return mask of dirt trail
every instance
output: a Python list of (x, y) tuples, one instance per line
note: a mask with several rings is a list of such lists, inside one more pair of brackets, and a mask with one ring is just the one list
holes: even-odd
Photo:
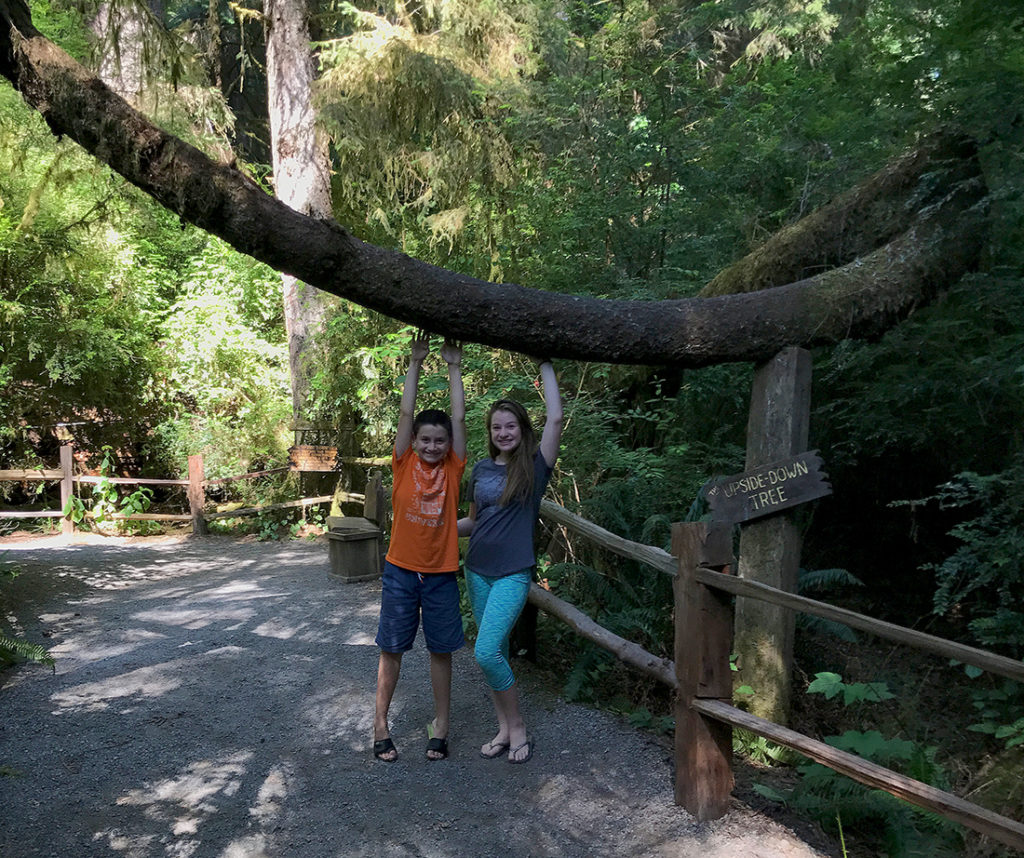
[(0, 698), (0, 858), (111, 856), (132, 858), (330, 858), (373, 855), (382, 858), (545, 858), (549, 856), (811, 858), (823, 856), (786, 829), (741, 805), (721, 821), (701, 825), (673, 804), (669, 756), (664, 747), (612, 717), (556, 699), (523, 677), (524, 709), (537, 750), (527, 766), (483, 760), (476, 751), (492, 730), (490, 703), (469, 650), (456, 654), (450, 760), (429, 764), (424, 756), (426, 722), (432, 709), (422, 638), (406, 659), (393, 710), (393, 735), (402, 757), (392, 765), (375, 762), (370, 753), (379, 582), (347, 585), (329, 574), (325, 542), (256, 543), (223, 538), (124, 540), (80, 537), (80, 542), (0, 540), (0, 559), (20, 568), (19, 578), (4, 586), (3, 608), (29, 640), (47, 644), (57, 659), (56, 673), (35, 664), (4, 674)]

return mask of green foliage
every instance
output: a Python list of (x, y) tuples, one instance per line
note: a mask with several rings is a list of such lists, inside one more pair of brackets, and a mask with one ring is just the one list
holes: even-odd
[[(970, 725), (968, 729), (975, 732), (990, 735), (1008, 749), (1024, 744), (1024, 719), (1020, 714), (1024, 709), (1024, 689), (1020, 684), (1008, 679), (999, 679), (980, 685), (977, 682), (969, 689), (973, 707), (981, 720)], [(980, 670), (967, 668), (966, 673), (972, 679), (977, 680), (983, 674)]]
[(1017, 659), (1024, 653), (1024, 613), (1020, 609), (1024, 594), (1024, 456), (1024, 450), (1013, 457), (1005, 471), (986, 476), (965, 471), (940, 487), (936, 496), (926, 500), (937, 500), (941, 508), (970, 509), (975, 515), (955, 525), (949, 534), (962, 544), (942, 563), (931, 566), (935, 573), (937, 587), (934, 598), (934, 613), (944, 615), (954, 612), (969, 619), (968, 626), (974, 637), (983, 645), (1004, 650)]
[[(23, 661), (28, 661), (40, 663), (55, 669), (55, 661), (51, 654), (41, 645), (30, 643), (16, 636), (0, 630), (0, 665), (8, 666)], [(6, 561), (0, 561), (0, 585), (17, 577), (19, 572), (16, 566)]]
[(675, 723), (674, 718), (662, 715), (653, 714), (645, 707), (641, 707), (628, 713), (628, 720), (634, 727), (658, 734), (670, 734), (674, 729)]
[[(115, 463), (113, 448), (104, 444), (100, 466), (100, 476), (91, 486), (91, 506), (87, 508), (85, 503), (78, 495), (70, 495), (62, 511), (76, 524), (82, 524), (87, 517), (100, 526), (113, 521), (116, 515), (132, 515), (146, 512), (151, 507), (153, 492), (148, 486), (140, 486), (122, 496), (121, 491), (111, 478)], [(146, 533), (151, 526), (151, 522), (116, 519), (117, 530)]]
[[(884, 854), (891, 856), (933, 855), (951, 857), (962, 853), (962, 835), (953, 824), (932, 813), (920, 810), (881, 790), (867, 788), (819, 763), (803, 762), (797, 767), (802, 779), (789, 793), (760, 792), (809, 814), (828, 830), (837, 824), (845, 829), (843, 836), (855, 835), (869, 841), (879, 841)], [(938, 759), (938, 749), (912, 740), (885, 736), (877, 730), (847, 730), (842, 735), (824, 737), (829, 745), (858, 755), (937, 788), (948, 789), (947, 775)], [(844, 707), (861, 706), (895, 698), (884, 682), (844, 683), (837, 673), (819, 673), (807, 689), (808, 693), (821, 694), (827, 699), (842, 697)]]
[(807, 693), (819, 693), (824, 695), (826, 699), (832, 699), (842, 693), (844, 706), (865, 701), (881, 701), (893, 699), (894, 695), (888, 690), (887, 684), (883, 682), (847, 684), (843, 682), (840, 675), (829, 672), (817, 673), (815, 679), (808, 685)]
[[(825, 592), (842, 587), (863, 587), (863, 582), (847, 570), (838, 568), (818, 570), (808, 570), (800, 568), (799, 572), (798, 585), (799, 593), (806, 594), (810, 592)], [(855, 642), (859, 639), (853, 629), (841, 623), (803, 613), (798, 613), (796, 619), (797, 628), (807, 631), (813, 631), (831, 635), (847, 642)]]
[(237, 254), (218, 241), (210, 240), (189, 261), (179, 288), (179, 297), (170, 305), (159, 329), (168, 364), (162, 383), (172, 404), (167, 418), (153, 429), (157, 447), (172, 470), (182, 471), (189, 455), (202, 451), (207, 478), (222, 477), (285, 463), (291, 436), (287, 429), (291, 414), (287, 353), (281, 330), (280, 279), (269, 269)]
[(40, 645), (32, 644), (20, 639), (10, 637), (0, 632), (0, 662), (8, 665), (23, 661), (30, 661), (40, 663), (55, 669), (55, 660), (46, 649)]

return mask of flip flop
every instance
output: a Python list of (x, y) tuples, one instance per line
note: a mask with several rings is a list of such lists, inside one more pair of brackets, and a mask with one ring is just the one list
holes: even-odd
[[(397, 760), (397, 749), (393, 741), (390, 737), (374, 741), (373, 746), (373, 752), (375, 757), (379, 760), (390, 763)], [(395, 751), (395, 756), (390, 758), (383, 755)]]
[[(528, 739), (518, 746), (509, 750), (508, 762), (511, 764), (522, 764), (527, 762), (532, 756), (533, 747), (531, 739)], [(527, 752), (525, 756), (521, 758), (515, 758), (512, 756), (522, 750), (523, 748), (527, 748)]]
[(493, 742), (493, 741), (488, 744), (489, 753), (486, 753), (482, 748), (480, 752), (480, 756), (486, 759), (495, 759), (508, 751), (510, 747), (510, 742)]

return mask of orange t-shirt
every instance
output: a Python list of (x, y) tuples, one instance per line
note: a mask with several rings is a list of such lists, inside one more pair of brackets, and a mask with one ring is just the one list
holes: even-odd
[(467, 462), (450, 450), (442, 461), (433, 466), (426, 465), (410, 447), (401, 457), (392, 456), (393, 474), (392, 504), (393, 508), (392, 532), (386, 559), (393, 564), (407, 570), (426, 573), (450, 572), (459, 570), (459, 557), (457, 527), (459, 485)]

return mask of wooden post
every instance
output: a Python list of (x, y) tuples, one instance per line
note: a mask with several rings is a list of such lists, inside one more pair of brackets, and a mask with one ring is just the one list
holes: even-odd
[[(795, 455), (806, 450), (809, 428), (811, 373), (811, 354), (803, 348), (789, 347), (756, 370), (752, 389), (747, 434), (746, 470), (751, 470), (765, 463)], [(791, 685), (794, 614), (784, 608), (751, 599), (738, 599), (736, 609), (736, 647), (739, 683), (751, 686), (755, 693), (750, 702), (750, 712), (780, 724), (788, 723)], [(742, 525), (738, 575), (790, 592), (796, 592), (802, 539), (794, 523), (793, 511), (786, 511)]]
[(192, 532), (194, 536), (206, 535), (209, 531), (203, 513), (205, 501), (205, 490), (204, 486), (205, 478), (203, 458), (202, 454), (195, 454), (188, 457), (188, 476), (189, 482), (187, 493), (192, 521)]
[(378, 470), (373, 470), (370, 474), (365, 487), (363, 517), (380, 527), (385, 524), (386, 516), (386, 499), (382, 481), (382, 473)]
[(729, 660), (732, 641), (732, 619), (731, 596), (701, 585), (696, 578), (697, 566), (707, 564), (709, 546), (720, 553), (712, 562), (724, 568), (731, 564), (731, 545), (728, 550), (729, 560), (722, 561), (723, 532), (727, 539), (730, 529), (719, 530), (709, 539), (708, 527), (703, 523), (675, 523), (672, 529), (672, 552), (678, 559), (678, 572), (674, 581), (675, 603), (675, 665), (678, 687), (675, 705), (675, 802), (701, 821), (720, 818), (727, 812), (734, 781), (732, 773), (732, 731), (730, 726), (701, 714), (690, 707), (693, 698), (711, 698), (732, 704), (732, 690)]
[[(60, 447), (60, 464), (62, 475), (60, 486), (60, 494), (61, 510), (65, 509), (73, 494), (73, 445), (65, 444)], [(70, 515), (65, 515), (62, 519), (62, 535), (71, 536), (75, 531), (75, 524)]]

